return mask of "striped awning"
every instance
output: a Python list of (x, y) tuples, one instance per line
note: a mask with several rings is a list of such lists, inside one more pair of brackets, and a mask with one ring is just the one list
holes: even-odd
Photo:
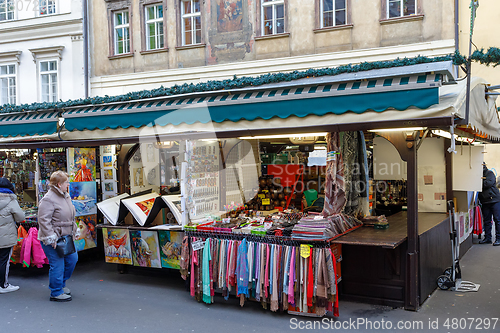
[(34, 112), (10, 114), (0, 116), (0, 135), (4, 137), (31, 136), (37, 135), (52, 134), (57, 132), (57, 126), (60, 114), (60, 112), (53, 111), (51, 112)]
[(439, 103), (439, 89), (442, 78), (441, 74), (423, 74), (417, 75), (324, 83), (293, 85), (285, 86), (281, 84), (233, 90), (164, 97), (160, 99), (74, 108), (63, 113), (65, 120), (65, 128), (70, 131), (115, 129), (132, 127), (178, 125), (183, 123), (190, 124), (197, 122), (203, 123), (248, 120), (279, 118), (284, 119), (294, 116), (302, 118), (311, 115), (342, 114), (348, 112), (360, 114), (368, 110), (382, 112), (388, 109), (405, 110), (412, 106), (421, 109), (425, 109), (432, 105)]

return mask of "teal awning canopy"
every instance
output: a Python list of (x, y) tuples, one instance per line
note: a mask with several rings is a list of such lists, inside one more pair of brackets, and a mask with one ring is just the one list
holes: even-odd
[(175, 96), (153, 101), (143, 101), (119, 104), (81, 107), (64, 113), (66, 130), (72, 131), (95, 130), (150, 126), (157, 126), (215, 122), (219, 123), (227, 121), (236, 122), (243, 120), (252, 121), (257, 119), (288, 118), (293, 116), (301, 118), (312, 115), (341, 114), (348, 112), (359, 114), (369, 110), (380, 112), (390, 109), (405, 110), (413, 106), (423, 110), (439, 102), (439, 87), (442, 81), (438, 74), (344, 82), (294, 87), (277, 87), (273, 88), (235, 91), (221, 91), (210, 94), (195, 94), (187, 96)]
[(29, 136), (49, 134), (57, 133), (57, 126), (59, 118), (59, 112), (52, 111), (54, 112), (33, 113), (13, 114), (2, 116), (0, 116), (0, 136), (6, 137)]

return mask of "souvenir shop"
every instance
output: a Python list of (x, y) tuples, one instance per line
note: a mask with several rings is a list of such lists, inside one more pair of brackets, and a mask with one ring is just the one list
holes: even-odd
[[(98, 182), (103, 197), (96, 200), (97, 211), (104, 221), (96, 227), (102, 231), (106, 261), (123, 265), (179, 269), (182, 277), (189, 281), (191, 295), (198, 301), (208, 303), (222, 301), (214, 295), (239, 298), (241, 306), (247, 301), (257, 301), (270, 310), (321, 316), (329, 312), (338, 315), (342, 299), (356, 300), (417, 310), (436, 286), (436, 279), (450, 264), (447, 200), (455, 199), (458, 215), (463, 252), (472, 244), (473, 207), (471, 192), (480, 190), (482, 144), (500, 139), (500, 124), (485, 120), (497, 115), (493, 100), (484, 95), (485, 81), (473, 78), (470, 108), (464, 108), (465, 82), (455, 80), (451, 62), (427, 64), (305, 79), (238, 89), (201, 92), (135, 101), (67, 108), (60, 114), (65, 125), (35, 144), (45, 148), (74, 147), (74, 156), (68, 159), (68, 169), (83, 158), (89, 164), (88, 147), (99, 147), (95, 156), (101, 176)], [(86, 189), (79, 187), (77, 200), (85, 202), (91, 197)], [(16, 142), (15, 146), (22, 147), (34, 143)]]

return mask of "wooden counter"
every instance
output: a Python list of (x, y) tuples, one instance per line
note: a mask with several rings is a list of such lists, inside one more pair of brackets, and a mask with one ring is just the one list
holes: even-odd
[[(332, 241), (332, 243), (355, 245), (378, 246), (389, 249), (394, 249), (405, 241), (407, 237), (407, 211), (403, 211), (388, 217), (389, 227), (390, 228), (382, 230), (371, 227), (362, 227)], [(418, 213), (418, 224), (419, 236), (448, 218), (447, 213)]]

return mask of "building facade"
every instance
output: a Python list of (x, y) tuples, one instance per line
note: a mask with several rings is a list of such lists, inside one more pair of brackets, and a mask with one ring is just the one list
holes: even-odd
[(91, 17), (91, 92), (92, 96), (115, 95), (140, 90), (185, 83), (196, 83), (214, 79), (223, 79), (246, 75), (253, 76), (273, 72), (283, 72), (340, 65), (365, 61), (390, 60), (400, 57), (413, 57), (418, 55), (435, 56), (452, 53), (455, 49), (454, 2), (447, 0), (430, 1), (420, 0), (376, 0), (370, 1), (330, 0), (93, 0), (90, 7)]
[(46, 0), (36, 1), (14, 0), (0, 0), (0, 105), (7, 104), (23, 104), (37, 102), (52, 102), (63, 100), (75, 99), (84, 97), (85, 86), (84, 73), (84, 49), (82, 5), (82, 0)]

